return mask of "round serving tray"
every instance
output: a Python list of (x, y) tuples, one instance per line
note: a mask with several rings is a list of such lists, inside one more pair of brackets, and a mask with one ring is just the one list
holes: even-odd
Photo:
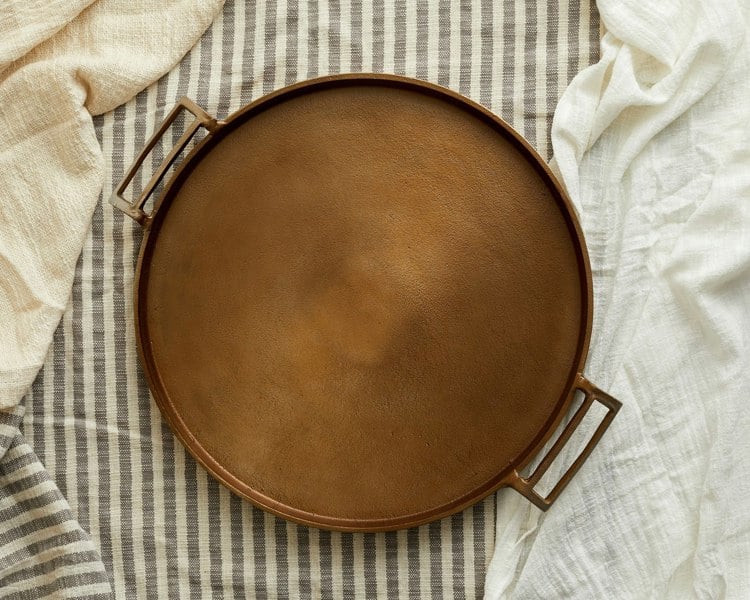
[[(141, 361), (153, 395), (169, 425), (191, 453), (224, 485), (268, 511), (303, 524), (350, 531), (374, 531), (414, 526), (457, 512), (507, 484), (546, 510), (591, 451), (620, 405), (581, 376), (591, 329), (591, 277), (582, 233), (567, 197), (539, 156), (502, 119), (454, 92), (423, 82), (387, 75), (341, 75), (304, 82), (270, 94), (218, 122), (186, 98), (170, 114), (116, 190), (111, 201), (145, 228), (135, 279), (136, 334)], [(546, 498), (533, 488), (595, 400), (610, 409), (583, 452)], [(196, 117), (135, 203), (124, 200), (123, 192), (146, 156), (182, 109)], [(563, 418), (576, 390), (584, 391), (584, 402), (531, 477), (519, 476)], [(150, 214), (142, 210), (147, 198), (194, 133), (203, 126), (208, 134), (178, 166)]]

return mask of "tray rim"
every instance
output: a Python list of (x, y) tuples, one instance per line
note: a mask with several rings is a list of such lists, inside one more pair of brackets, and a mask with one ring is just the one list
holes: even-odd
[[(519, 472), (533, 460), (551, 438), (567, 413), (577, 390), (576, 382), (583, 378), (582, 371), (589, 348), (593, 317), (593, 285), (589, 257), (582, 230), (574, 207), (564, 188), (544, 160), (525, 138), (508, 123), (485, 107), (453, 90), (430, 82), (397, 75), (380, 73), (345, 73), (305, 80), (273, 91), (240, 108), (218, 123), (214, 132), (203, 139), (184, 157), (155, 199), (151, 216), (145, 223), (133, 280), (134, 325), (137, 351), (149, 388), (160, 411), (172, 431), (192, 456), (214, 477), (227, 488), (267, 512), (299, 524), (324, 529), (347, 532), (369, 532), (390, 531), (414, 527), (444, 518), (465, 509), (501, 488), (508, 486), (517, 487)], [(151, 353), (146, 319), (140, 314), (145, 302), (145, 285), (149, 270), (148, 258), (157, 242), (160, 225), (173, 199), (194, 165), (226, 135), (256, 114), (290, 98), (322, 89), (358, 85), (373, 85), (406, 89), (439, 96), (478, 117), (507, 137), (535, 169), (551, 191), (564, 217), (576, 251), (581, 287), (581, 325), (576, 352), (564, 389), (543, 427), (516, 459), (498, 474), (466, 494), (448, 503), (416, 513), (379, 519), (356, 519), (317, 514), (286, 505), (255, 490), (225, 469), (200, 443), (186, 426), (170, 398)]]

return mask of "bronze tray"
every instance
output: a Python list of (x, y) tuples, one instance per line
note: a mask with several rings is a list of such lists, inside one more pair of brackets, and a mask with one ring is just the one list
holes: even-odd
[[(330, 76), (294, 85), (263, 97), (219, 122), (187, 98), (179, 101), (111, 196), (111, 202), (145, 229), (135, 276), (136, 343), (150, 388), (168, 424), (193, 456), (225, 486), (270, 512), (306, 525), (349, 531), (375, 531), (411, 527), (458, 512), (502, 486), (511, 486), (546, 511), (601, 438), (621, 404), (582, 377), (592, 318), (592, 278), (582, 233), (567, 195), (529, 144), (501, 119), (453, 91), (393, 75)], [(595, 400), (609, 409), (589, 443), (547, 497), (533, 489)], [(153, 146), (183, 109), (196, 117), (133, 204), (122, 194)], [(579, 389), (586, 399), (531, 476), (519, 474), (552, 435)], [(142, 208), (170, 165), (201, 126), (208, 134), (179, 165), (149, 215)]]

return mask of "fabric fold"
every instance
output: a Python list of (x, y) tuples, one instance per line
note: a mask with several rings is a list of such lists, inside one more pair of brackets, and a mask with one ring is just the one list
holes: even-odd
[(101, 0), (90, 5), (55, 3), (44, 10), (34, 4), (25, 7), (14, 2), (0, 9), (0, 76), (0, 125), (5, 137), (0, 148), (0, 189), (4, 190), (0, 210), (0, 344), (0, 407), (16, 406), (40, 368), (69, 295), (75, 267), (103, 180), (103, 161), (91, 118), (125, 102), (172, 67), (195, 43), (222, 5), (219, 0), (196, 2), (176, 0), (170, 2)]
[(80, 527), (69, 505), (19, 430), (25, 412), (22, 406), (0, 411), (0, 531), (0, 598), (34, 598), (53, 593), (70, 598), (87, 596), (109, 597), (111, 590), (109, 579), (99, 554), (88, 534)]

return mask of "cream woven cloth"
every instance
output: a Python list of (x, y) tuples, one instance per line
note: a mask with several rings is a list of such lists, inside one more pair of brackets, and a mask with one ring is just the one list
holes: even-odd
[(0, 408), (12, 407), (20, 401), (44, 361), (54, 331), (67, 304), (77, 259), (103, 182), (103, 159), (91, 117), (114, 109), (169, 70), (193, 46), (219, 10), (223, 0), (55, 0), (4, 0), (0, 5), (0, 231)]

